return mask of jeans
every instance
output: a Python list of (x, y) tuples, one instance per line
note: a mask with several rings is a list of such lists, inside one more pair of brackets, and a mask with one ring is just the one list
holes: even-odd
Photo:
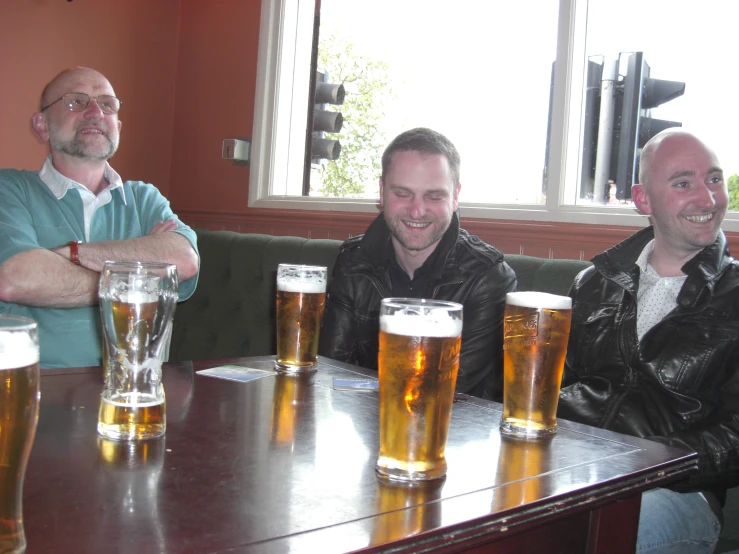
[(652, 554), (712, 554), (722, 528), (720, 523), (704, 498), (698, 493), (678, 493), (667, 489), (659, 488), (642, 494), (636, 552)]

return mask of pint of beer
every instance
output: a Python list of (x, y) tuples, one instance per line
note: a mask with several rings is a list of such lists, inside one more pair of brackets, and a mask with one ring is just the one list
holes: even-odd
[(327, 277), (327, 267), (285, 264), (279, 264), (277, 272), (277, 294), (276, 303), (277, 317), (277, 353), (275, 370), (291, 372), (315, 371), (320, 329), (325, 304)]
[(504, 434), (527, 438), (550, 436), (556, 432), (556, 412), (571, 323), (571, 298), (530, 291), (507, 293), (504, 321), (504, 405), (500, 428)]
[(168, 264), (128, 262), (106, 262), (101, 274), (99, 292), (103, 331), (108, 352), (105, 382), (99, 411), (98, 432), (108, 438), (122, 440), (154, 438), (164, 434), (166, 425), (165, 398), (162, 383), (162, 364), (178, 294), (178, 280), (176, 266)]
[(26, 544), (22, 514), (22, 489), (25, 472), (35, 435), (38, 417), (39, 387), (39, 349), (36, 323), (32, 319), (10, 316), (0, 316), (0, 400), (0, 552), (24, 552)]
[(447, 467), (445, 451), (459, 363), (462, 328), (462, 306), (456, 303), (421, 299), (399, 299), (387, 298), (381, 302), (378, 365), (379, 376), (380, 448), (376, 469), (379, 475), (394, 480), (412, 481), (436, 479), (445, 476)]

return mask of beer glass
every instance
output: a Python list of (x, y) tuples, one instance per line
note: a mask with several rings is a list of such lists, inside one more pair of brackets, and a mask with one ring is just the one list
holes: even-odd
[(504, 404), (500, 427), (502, 433), (525, 438), (534, 438), (550, 436), (556, 433), (556, 412), (571, 323), (571, 298), (533, 291), (507, 293), (504, 320)]
[(279, 264), (277, 272), (276, 318), (277, 322), (277, 353), (275, 367), (278, 371), (296, 372), (315, 371), (320, 329), (325, 304), (327, 275), (327, 267), (286, 264)]
[(379, 374), (380, 448), (376, 469), (378, 474), (388, 479), (410, 481), (437, 479), (445, 475), (447, 467), (445, 451), (459, 363), (462, 328), (462, 305), (450, 302), (420, 299), (388, 298), (381, 302), (378, 365)]
[(38, 416), (39, 390), (39, 352), (37, 326), (33, 320), (21, 317), (0, 316), (0, 412), (0, 554), (25, 552), (26, 543), (22, 515), (22, 487), (27, 464), (36, 432)]
[(178, 296), (178, 279), (176, 267), (171, 264), (131, 262), (105, 262), (100, 278), (99, 293), (103, 332), (106, 336), (108, 350), (106, 375), (99, 412), (98, 433), (113, 440), (133, 440), (159, 437), (164, 434), (166, 426), (165, 398), (162, 382), (162, 363), (167, 339)]

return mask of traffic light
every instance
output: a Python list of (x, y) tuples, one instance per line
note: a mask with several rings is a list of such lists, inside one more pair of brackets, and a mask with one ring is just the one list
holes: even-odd
[(327, 110), (328, 104), (339, 105), (344, 104), (345, 90), (343, 84), (333, 84), (328, 82), (328, 74), (320, 69), (316, 73), (316, 82), (312, 123), (311, 154), (312, 161), (316, 162), (321, 159), (335, 160), (339, 158), (341, 150), (341, 146), (338, 140), (325, 138), (325, 133), (340, 133), (343, 123), (343, 117), (341, 112)]
[(623, 104), (621, 119), (621, 130), (618, 146), (616, 181), (618, 198), (631, 198), (631, 185), (638, 181), (638, 163), (641, 150), (648, 140), (663, 130), (673, 127), (681, 127), (682, 123), (651, 118), (651, 110), (684, 94), (685, 83), (650, 78), (650, 68), (644, 59), (643, 52), (635, 52), (628, 58), (627, 73), (624, 81)]
[[(601, 168), (616, 185), (616, 198), (621, 199), (631, 199), (631, 185), (638, 180), (639, 157), (641, 149), (649, 139), (664, 129), (682, 126), (680, 122), (653, 119), (650, 110), (684, 94), (685, 83), (651, 78), (649, 66), (644, 59), (643, 52), (633, 52), (627, 59), (625, 76), (617, 75), (615, 85), (610, 93), (614, 95), (611, 101), (613, 131), (605, 137), (599, 137), (599, 127), (603, 103), (602, 94), (603, 64), (588, 61), (583, 138), (583, 148), (580, 198), (591, 198), (597, 202), (607, 202), (608, 187), (601, 191), (595, 191), (594, 183), (596, 172), (596, 150), (606, 147), (610, 152), (608, 167)], [(593, 198), (601, 192), (605, 195), (601, 198)]]

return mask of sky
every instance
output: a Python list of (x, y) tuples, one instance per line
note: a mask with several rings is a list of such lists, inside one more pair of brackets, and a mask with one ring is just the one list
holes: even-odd
[[(388, 140), (409, 127), (428, 126), (447, 135), (456, 145), (462, 157), (461, 201), (506, 203), (535, 202), (540, 189), (545, 152), (551, 70), (555, 57), (558, 7), (557, 0), (532, 0), (516, 2), (483, 2), (473, 0), (379, 0), (321, 0), (321, 32), (339, 28), (366, 55), (388, 61), (399, 103), (387, 111), (385, 121)], [(590, 0), (588, 6), (587, 55), (617, 56), (619, 52), (644, 51), (652, 77), (686, 82), (685, 95), (653, 110), (653, 117), (681, 122), (715, 149), (727, 175), (739, 172), (739, 140), (733, 127), (739, 119), (739, 103), (732, 98), (739, 89), (739, 74), (734, 71), (732, 27), (739, 12), (739, 3), (715, 0)]]

